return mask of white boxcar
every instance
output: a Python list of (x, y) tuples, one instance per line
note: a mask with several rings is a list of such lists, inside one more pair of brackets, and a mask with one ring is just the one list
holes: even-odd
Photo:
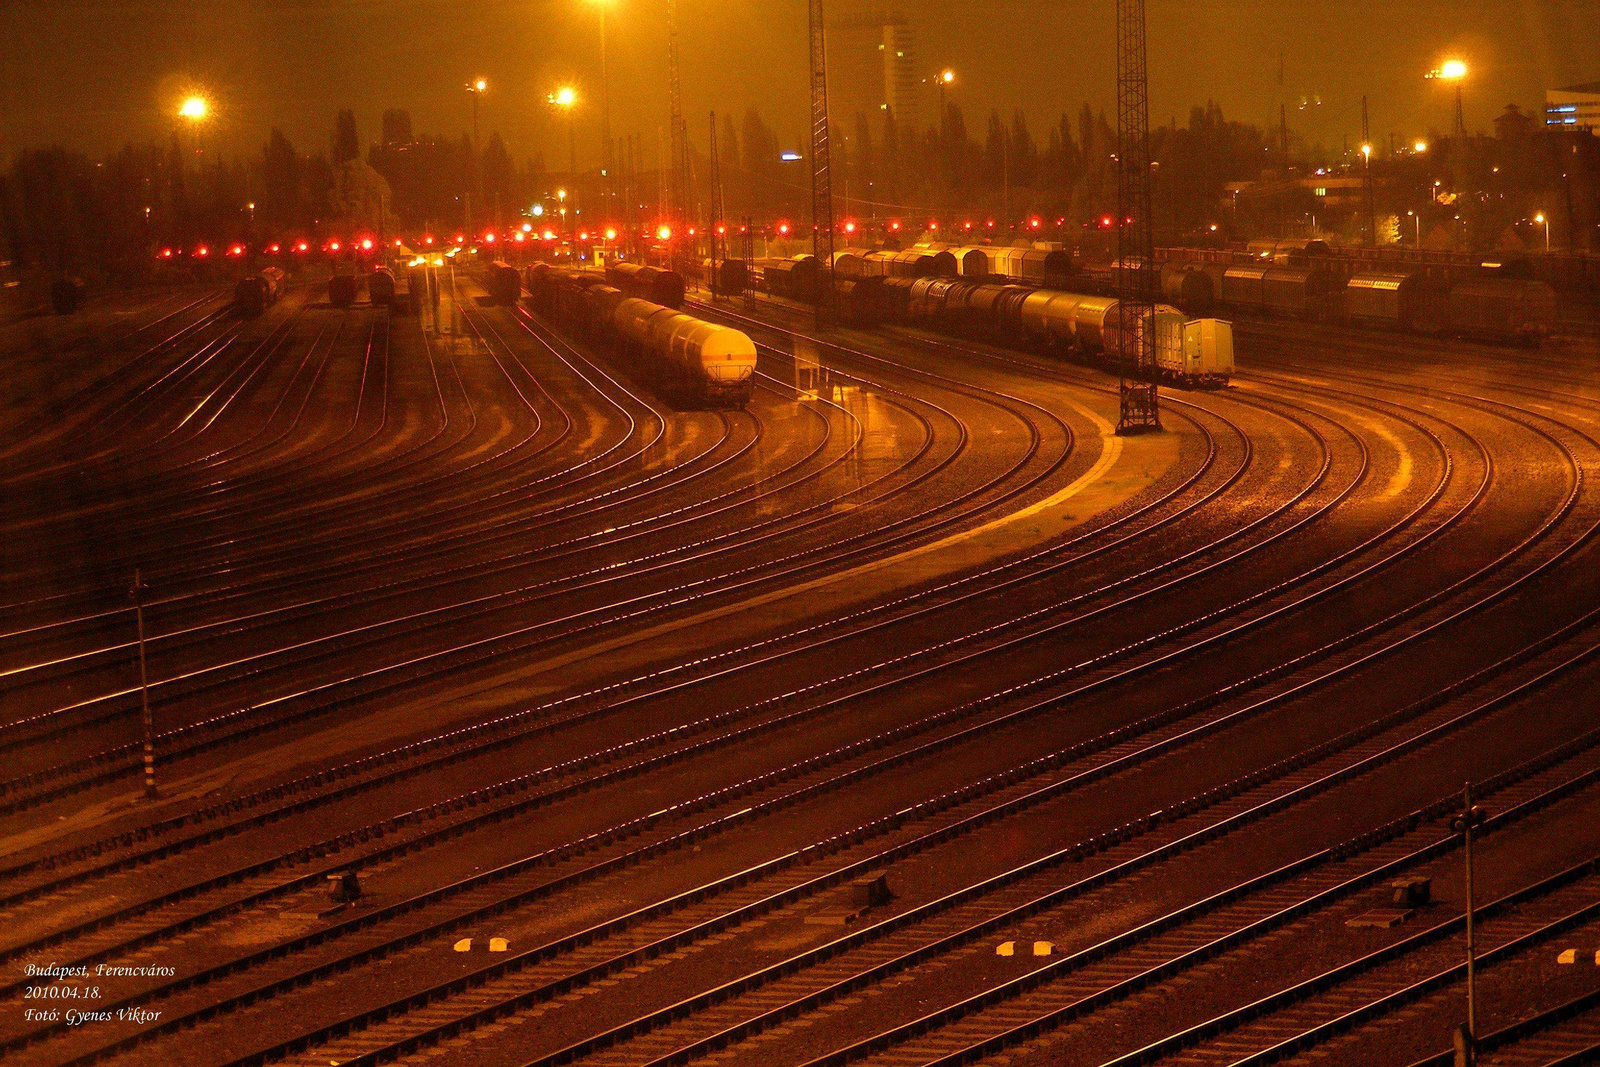
[(1235, 370), (1233, 332), (1231, 321), (1212, 318), (1187, 321), (1183, 326), (1181, 380), (1203, 384), (1226, 384)]

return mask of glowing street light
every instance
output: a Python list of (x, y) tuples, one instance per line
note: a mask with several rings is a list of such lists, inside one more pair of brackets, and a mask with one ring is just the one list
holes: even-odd
[(209, 104), (204, 97), (196, 95), (183, 99), (178, 112), (179, 116), (194, 122), (204, 121), (209, 112)]
[(1415, 152), (1419, 154), (1425, 153), (1428, 149), (1428, 143), (1424, 140), (1417, 140), (1413, 147)]
[(1548, 216), (1541, 212), (1536, 214), (1534, 220), (1536, 224), (1542, 224), (1544, 228), (1545, 244), (1545, 249), (1546, 253), (1551, 251), (1550, 222)]
[(488, 85), (486, 78), (479, 77), (466, 85), (466, 91), (471, 94), (473, 110), (472, 116), (473, 122), (473, 149), (477, 150), (479, 142), (479, 102), (482, 95), (486, 92)]
[(1438, 80), (1453, 83), (1455, 87), (1456, 101), (1455, 131), (1458, 136), (1465, 136), (1464, 117), (1462, 93), (1463, 83), (1469, 72), (1467, 65), (1459, 59), (1446, 60), (1439, 68), (1429, 72), (1425, 77), (1429, 80)]
[(945, 68), (936, 74), (933, 79), (939, 90), (939, 130), (943, 130), (945, 121), (946, 103), (946, 88), (954, 83), (956, 75), (953, 69)]
[(547, 96), (548, 102), (564, 112), (567, 120), (569, 136), (569, 169), (575, 178), (577, 173), (576, 160), (576, 146), (574, 112), (575, 107), (578, 102), (578, 94), (572, 86), (563, 86)]

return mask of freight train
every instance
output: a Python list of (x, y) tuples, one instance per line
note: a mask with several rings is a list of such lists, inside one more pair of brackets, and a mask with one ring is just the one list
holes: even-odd
[(373, 305), (380, 305), (394, 306), (397, 290), (395, 276), (388, 267), (379, 266), (374, 268), (368, 279), (369, 302)]
[(664, 305), (628, 294), (595, 272), (564, 270), (538, 264), (526, 271), (529, 304), (545, 316), (645, 364), (651, 374), (694, 401), (743, 408), (751, 399), (757, 355), (753, 341), (744, 333), (682, 313)]
[(1548, 284), (1483, 267), (1475, 271), (1403, 270), (1370, 270), (1313, 254), (1295, 256), (1295, 265), (1278, 265), (1266, 258), (1250, 263), (1168, 261), (1161, 270), (1164, 296), (1193, 313), (1203, 313), (1216, 304), (1245, 314), (1384, 328), (1434, 336), (1455, 336), (1498, 343), (1537, 345), (1548, 336), (1556, 320), (1556, 295)]
[(284, 272), (278, 268), (268, 267), (259, 272), (241, 279), (235, 287), (234, 308), (241, 316), (259, 316), (279, 299), (284, 285)]
[(607, 267), (605, 273), (607, 284), (630, 295), (676, 310), (681, 309), (686, 293), (685, 283), (681, 275), (674, 271), (628, 262), (616, 262)]
[(328, 287), (328, 295), (330, 304), (335, 307), (342, 308), (349, 308), (354, 304), (358, 290), (358, 280), (354, 275), (344, 274), (336, 274), (329, 278)]
[(515, 307), (522, 295), (522, 279), (518, 270), (502, 261), (495, 261), (487, 268), (485, 282), (489, 292), (491, 302), (500, 306)]
[(1021, 338), (1089, 364), (1120, 371), (1143, 362), (1142, 355), (1149, 352), (1161, 380), (1190, 387), (1224, 386), (1235, 372), (1231, 323), (1215, 319), (1192, 319), (1170, 305), (1157, 305), (1152, 317), (1140, 319), (1124, 349), (1121, 303), (1116, 298), (1021, 285), (942, 278), (902, 279), (890, 278), (883, 281), (888, 318), (954, 332), (973, 332), (1007, 343)]

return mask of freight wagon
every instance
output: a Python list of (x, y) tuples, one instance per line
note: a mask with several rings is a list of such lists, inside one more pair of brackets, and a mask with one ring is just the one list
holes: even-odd
[(605, 272), (607, 284), (631, 296), (642, 298), (673, 309), (681, 308), (685, 299), (686, 288), (683, 278), (677, 272), (629, 262), (616, 262), (607, 267)]
[(369, 302), (374, 305), (394, 306), (396, 293), (396, 279), (389, 267), (377, 266), (370, 274), (368, 280)]
[(751, 399), (757, 356), (753, 341), (744, 333), (623, 292), (594, 273), (535, 267), (527, 275), (530, 305), (559, 323), (639, 361), (653, 377), (699, 401), (742, 408)]
[(234, 306), (237, 313), (246, 316), (258, 316), (279, 299), (284, 282), (284, 272), (278, 268), (268, 267), (259, 272), (241, 279), (235, 287)]
[(906, 322), (940, 329), (977, 332), (1003, 343), (1030, 342), (1091, 364), (1121, 371), (1140, 363), (1148, 352), (1162, 380), (1189, 386), (1224, 385), (1235, 371), (1231, 323), (1215, 319), (1192, 320), (1176, 308), (1159, 304), (1152, 319), (1143, 318), (1134, 327), (1124, 352), (1121, 303), (1114, 297), (1064, 292), (1059, 290), (951, 279), (886, 279), (889, 315)]
[(520, 299), (522, 290), (521, 277), (516, 269), (501, 261), (496, 261), (490, 264), (485, 281), (491, 302), (499, 306), (514, 307)]

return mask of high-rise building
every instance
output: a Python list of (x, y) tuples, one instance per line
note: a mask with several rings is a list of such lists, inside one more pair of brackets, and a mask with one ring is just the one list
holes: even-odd
[(829, 29), (828, 48), (830, 109), (838, 122), (848, 123), (856, 112), (882, 117), (892, 110), (896, 123), (903, 130), (916, 130), (921, 128), (920, 93), (921, 75), (917, 64), (914, 27), (893, 3), (866, 4), (833, 22)]
[(1600, 81), (1556, 90), (1547, 90), (1546, 97), (1545, 122), (1547, 127), (1569, 129), (1600, 129)]

